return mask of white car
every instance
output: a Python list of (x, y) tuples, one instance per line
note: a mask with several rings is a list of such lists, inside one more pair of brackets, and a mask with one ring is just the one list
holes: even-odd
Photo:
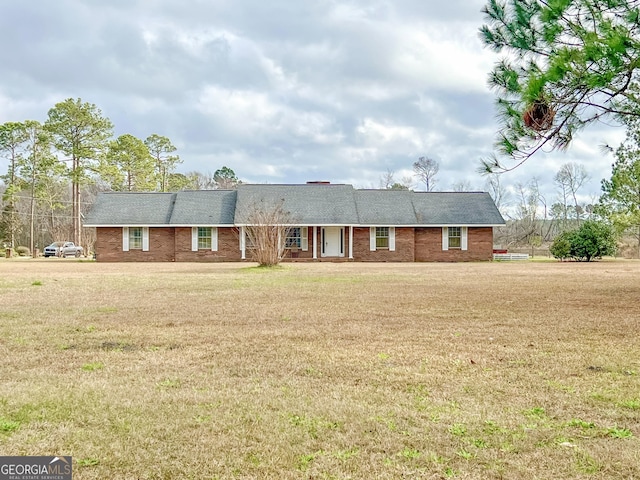
[(81, 246), (77, 246), (72, 242), (55, 242), (45, 248), (43, 254), (45, 258), (53, 256), (61, 257), (74, 256), (77, 258), (83, 254), (83, 249)]

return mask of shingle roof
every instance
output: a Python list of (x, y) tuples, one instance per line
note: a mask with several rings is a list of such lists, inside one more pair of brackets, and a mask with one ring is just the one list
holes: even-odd
[(262, 204), (274, 206), (281, 202), (283, 210), (289, 214), (292, 223), (299, 225), (349, 225), (358, 223), (358, 217), (354, 197), (354, 188), (350, 185), (310, 185), (245, 185), (238, 186), (238, 197), (235, 221), (237, 225), (247, 224), (247, 218), (251, 210)]
[(414, 192), (412, 198), (415, 211), (417, 224), (424, 225), (444, 226), (449, 225), (500, 225), (505, 223), (495, 204), (489, 194), (485, 192)]
[(173, 204), (176, 194), (170, 193), (110, 192), (106, 193), (99, 193), (90, 211), (85, 217), (84, 226), (140, 226), (165, 225), (169, 223)]
[(102, 226), (203, 226), (244, 225), (248, 224), (248, 216), (255, 207), (280, 205), (290, 218), (288, 223), (303, 226), (359, 225), (370, 226), (426, 226), (467, 225), (488, 226), (501, 225), (505, 223), (489, 194), (482, 192), (422, 192), (383, 190), (356, 190), (350, 185), (244, 185), (232, 190), (183, 191), (176, 193), (100, 193), (83, 224), (89, 227)]
[(203, 191), (181, 191), (176, 194), (176, 199), (170, 219), (170, 225), (192, 226), (194, 225), (203, 226), (210, 226), (233, 225), (237, 194), (236, 190), (221, 190)]
[(398, 225), (416, 225), (416, 217), (412, 201), (413, 192), (406, 190), (355, 190), (355, 198), (358, 212), (359, 224), (372, 226), (379, 225), (387, 226)]

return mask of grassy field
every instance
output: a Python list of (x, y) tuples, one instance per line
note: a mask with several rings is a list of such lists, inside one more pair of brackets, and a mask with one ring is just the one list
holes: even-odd
[(246, 264), (108, 264), (62, 259), (32, 260), (0, 260), (0, 455), (73, 455), (75, 479), (444, 479), (640, 479), (640, 261), (590, 263), (374, 264), (288, 264), (277, 270), (262, 270)]

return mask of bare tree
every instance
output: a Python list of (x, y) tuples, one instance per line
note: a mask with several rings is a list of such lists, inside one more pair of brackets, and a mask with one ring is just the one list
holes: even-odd
[(65, 182), (58, 177), (50, 177), (45, 180), (45, 186), (42, 197), (39, 200), (44, 208), (44, 212), (40, 221), (40, 227), (48, 233), (47, 239), (53, 241), (59, 241), (67, 239), (72, 229), (72, 218), (70, 210), (71, 200), (69, 196), (70, 193)]
[(388, 169), (387, 169), (385, 173), (381, 176), (379, 184), (381, 189), (390, 189), (395, 182), (394, 176), (394, 172), (392, 170)]
[(552, 207), (553, 215), (561, 221), (563, 231), (567, 230), (568, 226), (569, 212), (569, 194), (567, 184), (558, 180), (558, 173), (554, 178), (554, 182), (558, 188), (558, 200)]
[(565, 222), (567, 216), (569, 196), (573, 202), (573, 206), (576, 219), (580, 223), (580, 218), (583, 208), (579, 203), (577, 198), (577, 194), (580, 188), (589, 180), (589, 176), (584, 166), (571, 162), (563, 164), (554, 177), (554, 181), (559, 188), (561, 199), (563, 203), (565, 215)]
[(401, 189), (413, 190), (415, 185), (415, 180), (413, 176), (409, 175), (402, 177), (401, 182), (397, 182), (393, 185), (399, 185), (403, 188)]
[(292, 218), (289, 212), (285, 211), (282, 202), (273, 205), (263, 201), (251, 206), (245, 216), (246, 225), (244, 229), (250, 258), (261, 266), (276, 266), (282, 261), (286, 252), (286, 239), (292, 226)]
[(210, 172), (204, 174), (198, 171), (193, 171), (186, 174), (189, 184), (189, 188), (196, 190), (211, 190), (216, 188), (216, 183), (213, 176)]
[(530, 183), (526, 185), (519, 183), (515, 186), (518, 190), (519, 202), (517, 206), (517, 218), (523, 222), (524, 230), (525, 235), (529, 235), (535, 231), (535, 223), (538, 218), (539, 202), (539, 192), (537, 183), (534, 178)]
[(462, 180), (464, 181), (460, 181), (452, 183), (451, 187), (453, 192), (467, 192), (474, 191), (474, 189), (470, 182), (467, 180)]
[(408, 176), (403, 177), (400, 181), (396, 181), (395, 176), (395, 172), (387, 168), (387, 171), (382, 175), (380, 179), (379, 186), (381, 189), (394, 190), (412, 190), (414, 183), (412, 177)]
[(490, 174), (485, 184), (485, 188), (495, 203), (498, 210), (502, 212), (504, 208), (509, 206), (510, 202), (510, 195), (508, 190), (501, 183), (499, 174)]
[(534, 177), (527, 184), (517, 183), (516, 188), (517, 198), (515, 204), (515, 209), (514, 214), (511, 219), (507, 224), (507, 228), (503, 229), (504, 236), (508, 239), (508, 243), (514, 245), (526, 245), (531, 247), (533, 256), (533, 248), (541, 245), (544, 241), (548, 241), (552, 238), (555, 227), (554, 222), (549, 219), (549, 212), (547, 202), (540, 190), (538, 179)]
[(413, 167), (417, 177), (426, 185), (426, 191), (433, 191), (436, 183), (435, 177), (439, 171), (439, 165), (437, 161), (428, 157), (425, 156), (419, 157), (418, 161), (414, 162)]

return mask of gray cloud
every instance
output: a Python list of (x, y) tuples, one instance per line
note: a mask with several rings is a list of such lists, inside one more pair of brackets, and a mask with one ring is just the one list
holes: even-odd
[[(420, 155), (432, 156), (441, 163), (439, 188), (465, 181), (481, 189), (485, 180), (476, 174), (480, 158), (490, 155), (496, 132), (492, 95), (485, 81), (496, 56), (482, 47), (477, 35), (484, 0), (451, 0), (444, 2), (369, 0), (262, 1), (198, 0), (113, 0), (106, 2), (59, 0), (55, 2), (4, 2), (0, 7), (0, 38), (6, 47), (0, 53), (0, 122), (34, 119), (45, 121), (48, 109), (69, 96), (96, 104), (115, 124), (116, 134), (129, 133), (144, 138), (152, 133), (168, 136), (179, 148), (183, 171), (212, 171), (227, 164), (245, 181), (257, 182), (301, 182), (320, 179), (375, 187), (386, 170), (394, 171), (398, 179), (411, 174), (411, 165)], [(504, 183), (515, 185), (536, 176), (553, 196), (552, 176), (565, 161), (583, 161), (594, 179), (589, 188), (597, 194), (600, 178), (608, 174), (610, 160), (603, 161), (596, 146), (603, 141), (620, 142), (620, 131), (590, 129), (567, 154), (545, 153), (504, 178)]]

